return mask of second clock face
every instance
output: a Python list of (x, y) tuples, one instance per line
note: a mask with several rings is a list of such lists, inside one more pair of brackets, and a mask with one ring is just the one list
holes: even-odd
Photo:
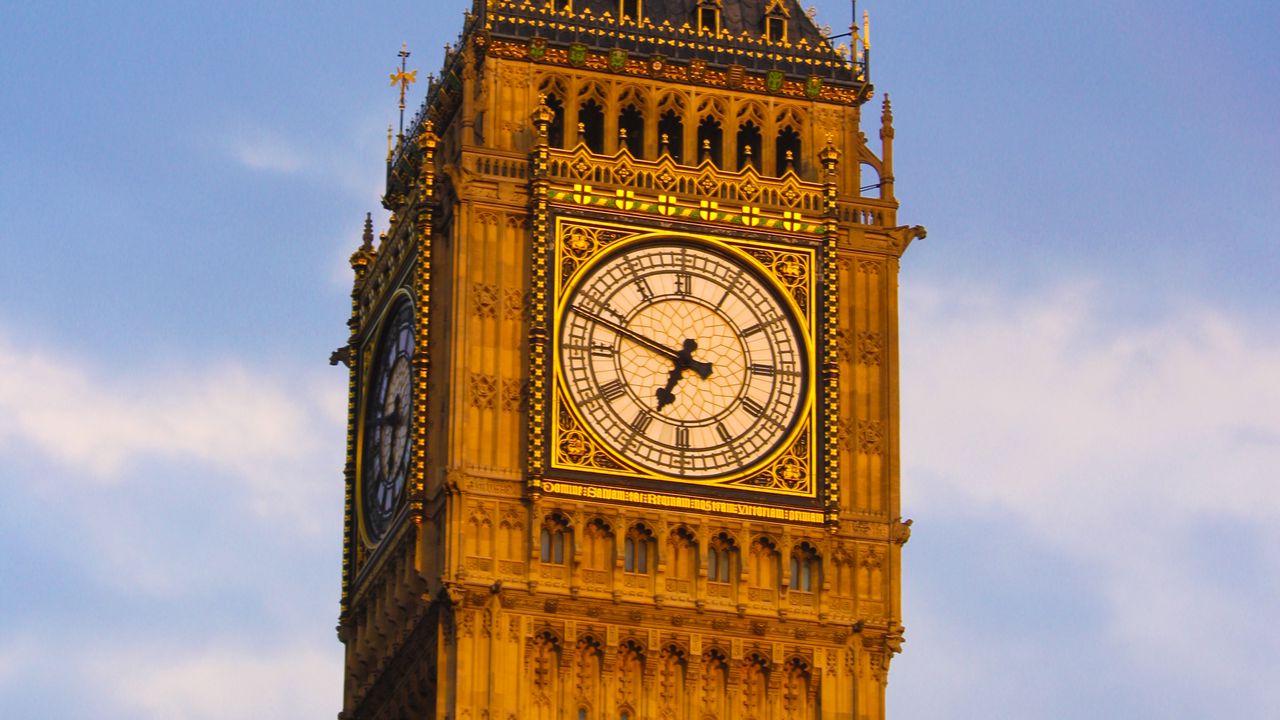
[(412, 418), (411, 362), (414, 350), (413, 315), (410, 304), (401, 301), (383, 332), (369, 379), (364, 426), (363, 464), (361, 474), (361, 493), (364, 533), (369, 542), (375, 544), (381, 540), (399, 509), (404, 492), (410, 457)]
[(557, 344), (562, 382), (582, 422), (621, 459), (659, 474), (688, 479), (709, 479), (747, 471), (768, 457), (790, 433), (804, 409), (808, 380), (807, 347), (793, 308), (751, 262), (725, 247), (675, 239), (629, 244), (593, 263), (571, 286), (560, 309)]

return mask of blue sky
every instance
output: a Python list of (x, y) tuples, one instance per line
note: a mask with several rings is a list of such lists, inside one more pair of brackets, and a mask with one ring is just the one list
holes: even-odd
[[(1183, 718), (1280, 716), (1280, 348), (1277, 231), (1280, 226), (1280, 8), (1264, 2), (895, 3), (863, 0), (872, 13), (873, 81), (893, 97), (897, 125), (896, 174), (904, 221), (931, 230), (903, 259), (903, 513), (917, 521), (904, 560), (906, 647), (890, 673), (890, 716), (918, 718)], [(345, 375), (325, 360), (345, 338), (351, 253), (367, 210), (378, 220), (386, 128), (397, 116), (387, 77), (402, 41), (425, 77), (459, 29), (465, 1), (297, 5), (278, 3), (45, 3), (0, 7), (0, 552), (0, 716), (61, 718), (294, 718), (330, 716), (340, 708), (341, 647), (336, 639)], [(848, 24), (846, 3), (818, 2), (820, 23)]]

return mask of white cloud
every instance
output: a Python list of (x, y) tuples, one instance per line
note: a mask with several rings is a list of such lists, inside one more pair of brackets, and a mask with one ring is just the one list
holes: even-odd
[(100, 686), (103, 695), (128, 712), (128, 716), (169, 720), (228, 720), (266, 718), (301, 718), (334, 716), (341, 708), (341, 651), (336, 642), (330, 647), (299, 646), (263, 651), (234, 647), (221, 647), (192, 651), (172, 648), (116, 650), (85, 658), (85, 669), (91, 683)]
[(230, 140), (230, 151), (235, 160), (249, 169), (284, 174), (292, 174), (300, 172), (312, 164), (308, 157), (285, 141), (278, 138), (259, 135), (252, 137), (236, 137)]
[[(1280, 572), (1280, 489), (1280, 334), (1272, 327), (1256, 328), (1208, 308), (1182, 308), (1148, 324), (1121, 319), (1095, 285), (1081, 284), (1023, 298), (988, 288), (904, 288), (903, 408), (904, 512), (928, 516), (1000, 514), (1009, 525), (991, 531), (1036, 542), (1088, 569), (1088, 586), (1074, 590), (1097, 596), (1109, 615), (1098, 639), (1124, 649), (1129, 670), (1181, 687), (1233, 693), (1247, 707), (1280, 709), (1280, 691), (1269, 681), (1280, 673), (1280, 607), (1256, 589)], [(1206, 526), (1232, 528), (1229, 537), (1204, 533)]]
[(259, 513), (286, 513), (303, 522), (314, 510), (322, 485), (316, 475), (327, 469), (326, 478), (339, 476), (341, 429), (345, 419), (344, 380), (341, 372), (295, 376), (253, 370), (238, 362), (226, 362), (210, 367), (152, 371), (128, 377), (44, 350), (16, 347), (0, 333), (0, 450), (44, 457), (77, 472), (58, 477), (59, 487), (50, 491), (73, 492), (66, 482), (99, 487), (111, 487), (139, 481), (130, 472), (146, 459), (176, 460), (194, 467), (220, 471), (239, 481), (252, 508)]

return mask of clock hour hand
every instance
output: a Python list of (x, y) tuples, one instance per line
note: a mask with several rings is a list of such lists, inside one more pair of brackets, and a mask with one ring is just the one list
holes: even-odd
[(658, 401), (657, 410), (661, 411), (665, 406), (674, 402), (675, 398), (673, 390), (682, 377), (685, 370), (693, 370), (700, 378), (706, 380), (712, 373), (712, 363), (694, 360), (691, 353), (698, 348), (694, 339), (686, 339), (683, 343), (682, 348), (673, 359), (673, 369), (669, 372), (666, 386), (657, 389), (656, 394)]
[(592, 321), (607, 328), (619, 336), (626, 338), (676, 363), (679, 353), (659, 343), (635, 332), (617, 323), (576, 306), (570, 306), (571, 310)]

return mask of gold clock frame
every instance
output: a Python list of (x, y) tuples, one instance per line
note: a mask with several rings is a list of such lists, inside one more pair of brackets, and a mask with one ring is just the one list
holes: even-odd
[[(547, 477), (562, 480), (585, 475), (602, 484), (632, 487), (621, 482), (623, 478), (655, 486), (675, 486), (687, 491), (714, 488), (757, 494), (776, 500), (817, 503), (821, 497), (818, 448), (821, 428), (818, 410), (821, 385), (820, 358), (815, 337), (819, 333), (817, 280), (821, 248), (810, 245), (778, 242), (759, 235), (733, 237), (683, 229), (656, 229), (652, 226), (635, 226), (620, 222), (561, 215), (554, 218), (548, 272), (553, 306), (544, 320), (551, 333), (546, 347), (550, 358), (548, 422), (544, 439)], [(711, 478), (686, 478), (653, 471), (628, 461), (610, 448), (610, 443), (596, 434), (566, 396), (559, 353), (560, 325), (568, 292), (601, 261), (620, 248), (657, 239), (689, 242), (713, 248), (748, 266), (773, 289), (796, 319), (805, 354), (806, 387), (796, 421), (777, 445), (759, 460), (739, 471)], [(560, 483), (546, 483), (546, 489), (559, 488)]]

